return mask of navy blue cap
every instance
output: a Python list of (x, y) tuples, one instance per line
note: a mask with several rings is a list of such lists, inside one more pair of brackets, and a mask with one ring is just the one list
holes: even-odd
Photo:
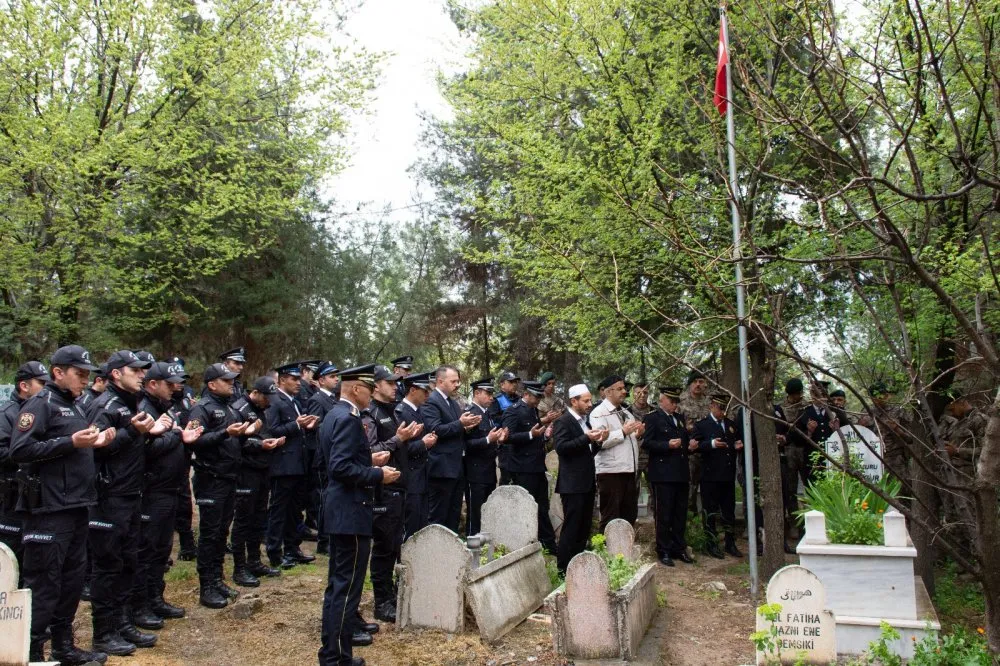
[(670, 398), (675, 401), (679, 401), (682, 388), (677, 386), (668, 386), (664, 387), (659, 387), (659, 391), (661, 396), (666, 396)]
[(340, 377), (343, 382), (354, 381), (359, 381), (374, 387), (375, 379), (374, 375), (375, 371), (375, 364), (369, 364), (358, 366), (340, 371)]
[(314, 372), (316, 372), (321, 365), (326, 362), (322, 360), (306, 360), (304, 361), (299, 361), (299, 366), (308, 368)]
[(223, 363), (216, 363), (215, 364), (209, 365), (204, 372), (203, 378), (206, 383), (217, 379), (223, 379), (227, 380), (231, 379), (235, 379), (240, 375), (238, 373), (230, 371)]
[(151, 363), (156, 363), (156, 360), (153, 354), (145, 350), (133, 350), (136, 356), (142, 361)]
[(49, 380), (48, 370), (43, 364), (38, 361), (28, 361), (17, 369), (15, 376), (15, 382), (24, 381), (37, 378), (43, 380)]
[(470, 385), (473, 390), (484, 390), (492, 394), (495, 390), (493, 383), (493, 379), (491, 377), (487, 377), (471, 382)]
[(505, 371), (500, 375), (499, 382), (508, 381), (519, 381), (520, 377), (515, 373), (511, 371)]
[(598, 389), (606, 389), (610, 387), (619, 382), (626, 382), (625, 378), (620, 375), (610, 375), (602, 380), (598, 385)]
[(374, 372), (374, 377), (375, 381), (388, 380), (395, 380), (396, 378), (394, 374), (384, 365), (376, 365)]
[(335, 375), (340, 372), (334, 363), (328, 361), (320, 362), (320, 363), (314, 372), (317, 379), (324, 376), (331, 375)]
[(107, 363), (101, 363), (95, 373), (94, 376), (95, 379), (107, 379), (108, 372)]
[(242, 363), (246, 363), (246, 351), (244, 347), (238, 347), (222, 353), (217, 357), (221, 360), (231, 360)]
[(81, 346), (77, 345), (69, 345), (57, 349), (50, 359), (50, 366), (70, 366), (91, 371), (99, 369), (92, 362), (89, 352)]
[(156, 362), (150, 367), (145, 376), (145, 380), (162, 380), (179, 384), (184, 382), (183, 370), (183, 366), (161, 362)]
[(301, 373), (300, 364), (296, 362), (273, 368), (280, 375), (285, 375), (297, 377), (301, 377)]
[(273, 378), (269, 376), (261, 376), (255, 380), (252, 386), (253, 390), (266, 395), (271, 395), (277, 393), (278, 388)]
[(408, 370), (413, 367), (413, 356), (409, 355), (404, 355), (391, 360), (390, 362), (393, 367), (401, 367)]
[(529, 393), (536, 396), (540, 396), (544, 395), (544, 386), (541, 382), (533, 381), (522, 381), (522, 385), (525, 390)]
[(725, 393), (719, 393), (711, 395), (711, 402), (719, 406), (724, 409), (727, 407), (730, 401), (730, 396)]
[(121, 369), (125, 367), (136, 368), (143, 368), (147, 369), (151, 367), (152, 362), (141, 360), (135, 353), (130, 350), (120, 350), (113, 353), (106, 362), (107, 369), (109, 373), (115, 369)]
[(410, 387), (414, 387), (426, 390), (430, 390), (430, 384), (432, 380), (432, 372), (427, 372), (423, 373), (416, 373), (407, 375), (401, 379), (407, 391)]

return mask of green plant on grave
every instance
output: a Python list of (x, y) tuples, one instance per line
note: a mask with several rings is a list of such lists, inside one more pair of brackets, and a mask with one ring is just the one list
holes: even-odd
[[(972, 634), (963, 627), (957, 627), (953, 632), (940, 638), (930, 633), (921, 641), (915, 645), (914, 656), (907, 662), (911, 666), (990, 666), (994, 663), (982, 633)], [(984, 632), (983, 628), (977, 628), (977, 632)]]
[(685, 531), (685, 538), (687, 545), (691, 547), (693, 551), (702, 553), (706, 552), (708, 541), (704, 528), (703, 520), (701, 516), (692, 512), (688, 512), (688, 514)]
[(627, 559), (621, 554), (611, 556), (607, 550), (605, 535), (597, 534), (590, 539), (590, 549), (604, 560), (608, 568), (609, 574), (609, 586), (611, 591), (616, 591), (622, 588), (638, 571), (639, 565)]
[(899, 632), (887, 622), (883, 620), (880, 624), (880, 635), (878, 640), (870, 642), (867, 652), (869, 656), (882, 666), (902, 666), (902, 658), (894, 653), (889, 646), (890, 642), (899, 640), (900, 636)]
[[(870, 545), (884, 545), (884, 537), (882, 520), (885, 513), (890, 507), (887, 502), (856, 479), (838, 470), (829, 470), (822, 473), (820, 477), (806, 487), (802, 507), (796, 514), (801, 518), (809, 511), (816, 510), (825, 514), (827, 536), (831, 543)], [(885, 476), (877, 484), (882, 492), (891, 497), (898, 497), (902, 484), (893, 477)]]
[[(507, 547), (503, 544), (494, 544), (493, 549), (493, 560), (498, 559), (509, 553), (508, 552)], [(484, 544), (480, 549), (480, 554), (479, 561), (481, 567), (490, 561), (489, 556), (489, 544)]]
[(766, 664), (780, 663), (780, 643), (778, 639), (778, 629), (775, 624), (779, 619), (782, 608), (782, 604), (775, 603), (771, 604), (764, 604), (757, 607), (757, 614), (770, 623), (769, 628), (753, 632), (749, 638), (754, 644), (758, 652), (763, 653)]
[(565, 577), (559, 572), (556, 557), (546, 556), (545, 561), (546, 572), (550, 581), (550, 583), (553, 589), (558, 588), (565, 583)]

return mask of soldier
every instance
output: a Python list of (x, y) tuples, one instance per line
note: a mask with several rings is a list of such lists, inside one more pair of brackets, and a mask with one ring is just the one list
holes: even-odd
[(260, 550), (266, 530), (270, 487), (269, 470), (274, 451), (285, 443), (285, 439), (271, 437), (267, 427), (267, 412), (271, 398), (279, 391), (273, 379), (264, 375), (255, 380), (249, 393), (233, 403), (233, 408), (245, 423), (261, 422), (263, 428), (260, 436), (244, 438), (240, 468), (236, 490), (232, 536), (234, 569), (232, 579), (235, 584), (246, 587), (259, 587), (259, 576), (274, 577), (280, 575), (280, 570), (263, 564)]
[(521, 399), (503, 413), (502, 426), (509, 431), (507, 447), (511, 449), (508, 460), (511, 482), (526, 489), (536, 501), (538, 508), (538, 538), (544, 548), (553, 553), (557, 550), (554, 532), (549, 516), (548, 482), (545, 476), (545, 426), (541, 424), (536, 407), (543, 393), (542, 384), (526, 380), (523, 384), (525, 391)]
[(797, 509), (797, 492), (800, 479), (804, 485), (808, 480), (805, 464), (805, 452), (798, 442), (798, 438), (792, 433), (792, 428), (807, 405), (804, 400), (804, 386), (802, 380), (798, 378), (792, 378), (786, 382), (785, 387), (786, 398), (777, 408), (783, 416), (783, 420), (787, 424), (779, 434), (784, 434), (784, 447), (786, 468), (782, 470), (784, 491), (787, 498), (786, 507), (790, 506), (792, 514), (790, 520), (791, 525), (797, 525), (797, 521), (794, 517), (794, 513)]
[(979, 410), (973, 407), (968, 398), (953, 390), (941, 422), (941, 435), (949, 464), (944, 466), (945, 479), (957, 489), (942, 493), (946, 520), (958, 533), (960, 543), (967, 544), (968, 549), (975, 553), (977, 540), (976, 515), (971, 489), (975, 480), (978, 461), (983, 447), (988, 418)]
[(181, 429), (173, 409), (172, 398), (183, 382), (183, 365), (160, 362), (153, 364), (145, 374), (143, 390), (139, 400), (139, 409), (158, 421), (165, 414), (171, 419), (170, 427), (158, 435), (148, 433), (145, 448), (145, 472), (141, 504), (138, 563), (132, 595), (133, 618), (137, 626), (144, 629), (161, 629), (164, 619), (178, 619), (185, 616), (185, 610), (166, 602), (163, 596), (165, 585), (164, 578), (173, 543), (173, 529), (180, 485), (187, 480), (186, 474), (188, 467), (186, 445), (196, 440), (203, 433), (201, 428)]
[(223, 564), (227, 534), (233, 519), (236, 484), (240, 469), (243, 445), (241, 438), (258, 434), (256, 424), (247, 423), (232, 407), (232, 393), (237, 374), (221, 362), (207, 367), (204, 373), (205, 390), (203, 396), (191, 410), (188, 428), (204, 427), (203, 435), (189, 445), (195, 451), (193, 484), (195, 503), (199, 507), (200, 533), (198, 542), (197, 565), (200, 588), (199, 603), (207, 608), (220, 609), (238, 596), (237, 591), (225, 584), (223, 577)]
[(87, 406), (104, 392), (107, 386), (107, 365), (103, 363), (98, 366), (98, 370), (94, 374), (91, 386), (84, 390), (83, 394), (78, 399), (81, 407), (86, 410)]
[(725, 536), (725, 552), (737, 558), (744, 556), (735, 545), (735, 490), (737, 461), (743, 449), (743, 442), (739, 437), (738, 426), (726, 416), (726, 407), (729, 401), (728, 394), (717, 394), (711, 397), (710, 415), (696, 423), (693, 437), (703, 457), (701, 481), (701, 496), (704, 515), (705, 534), (708, 539), (707, 554), (719, 559), (725, 559), (718, 545), (716, 524), (717, 518), (721, 517)]
[(467, 510), (467, 535), (471, 536), (480, 533), (481, 507), (497, 485), (497, 460), (498, 450), (507, 440), (509, 432), (493, 421), (489, 413), (494, 391), (492, 378), (484, 378), (471, 383), (472, 395), (468, 412), (480, 417), (480, 422), (466, 435), (465, 475), (467, 482), (466, 498)]
[(626, 396), (625, 381), (622, 376), (612, 375), (602, 382), (605, 386), (604, 399), (590, 414), (591, 427), (608, 429), (609, 434), (595, 460), (600, 510), (600, 523), (602, 532), (610, 520), (621, 518), (634, 525), (638, 515), (638, 499), (636, 477), (638, 466), (638, 438), (644, 435), (643, 423), (635, 419), (631, 412), (621, 407)]
[(243, 347), (238, 347), (222, 353), (218, 358), (229, 372), (236, 373), (237, 377), (233, 383), (233, 389), (231, 399), (231, 403), (244, 396), (245, 390), (240, 379), (246, 364), (246, 349)]
[(910, 437), (909, 433), (910, 427), (909, 419), (903, 409), (891, 403), (892, 392), (884, 382), (876, 382), (867, 388), (872, 401), (872, 409), (874, 420), (868, 413), (862, 416), (859, 424), (876, 430), (883, 445), (883, 459), (887, 470), (905, 483), (909, 484), (909, 459), (907, 443)]
[(166, 414), (157, 419), (139, 409), (138, 398), (146, 371), (152, 365), (129, 350), (119, 350), (107, 360), (109, 379), (107, 390), (88, 406), (88, 416), (98, 428), (114, 428), (116, 432), (114, 442), (94, 454), (97, 476), (98, 505), (91, 509), (88, 538), (93, 569), (91, 596), (94, 650), (117, 656), (132, 654), (137, 647), (150, 648), (156, 644), (156, 635), (140, 631), (136, 626), (129, 603), (133, 591), (138, 565), (142, 493), (144, 481), (147, 438), (162, 436), (173, 424)]
[(16, 513), (17, 495), (17, 478), (18, 466), (10, 460), (11, 442), (18, 415), (25, 401), (40, 392), (50, 378), (44, 365), (37, 361), (29, 361), (18, 368), (15, 374), (15, 383), (11, 401), (6, 404), (0, 412), (0, 542), (8, 546), (14, 553), (18, 563), (19, 571), (23, 571), (23, 549), (21, 539), (21, 517)]
[[(499, 383), (500, 393), (492, 403), (490, 417), (494, 423), (502, 423), (503, 415), (507, 409), (518, 402), (517, 390), (519, 385), (520, 379), (514, 372), (506, 371), (500, 375)], [(500, 472), (500, 485), (505, 485), (511, 483), (511, 477), (509, 469), (509, 457), (511, 453), (511, 447), (504, 446), (499, 449), (498, 457)]]
[(413, 357), (409, 355), (405, 355), (396, 358), (391, 361), (392, 367), (392, 372), (395, 378), (396, 391), (394, 403), (397, 404), (402, 401), (406, 394), (406, 388), (403, 382), (403, 378), (411, 372), (413, 365)]
[(305, 476), (307, 468), (305, 434), (317, 428), (319, 417), (303, 413), (294, 397), (300, 389), (300, 372), (297, 362), (276, 368), (278, 392), (272, 397), (267, 413), (268, 430), (273, 438), (285, 437), (285, 444), (271, 459), (270, 473), (271, 479), (271, 489), (266, 542), (266, 549), (272, 567), (288, 569), (300, 563), (310, 563), (316, 557), (302, 553), (295, 528), (303, 510), (301, 489), (305, 487)]
[(545, 372), (540, 376), (539, 381), (544, 387), (544, 394), (539, 402), (538, 409), (540, 416), (540, 421), (547, 426), (555, 421), (562, 413), (566, 407), (566, 402), (555, 393), (556, 383), (556, 378), (553, 372)]
[[(679, 411), (685, 415), (686, 425), (689, 435), (693, 435), (695, 424), (709, 415), (710, 411), (710, 399), (707, 393), (708, 383), (703, 373), (697, 370), (692, 370), (687, 377), (686, 386), (679, 405)], [(698, 514), (698, 502), (702, 463), (702, 459), (699, 450), (695, 450), (688, 456), (689, 470), (689, 497), (688, 510), (694, 514)]]
[[(640, 379), (633, 387), (631, 392), (632, 402), (627, 408), (638, 421), (644, 421), (646, 415), (652, 412), (654, 408), (648, 403), (649, 393), (649, 383), (644, 379)], [(648, 505), (655, 515), (656, 506), (654, 485), (648, 479), (648, 471), (649, 451), (642, 446), (643, 438), (638, 436), (637, 441), (639, 448), (636, 480), (637, 484), (637, 493), (641, 494), (643, 480), (645, 480), (649, 496)]]
[(829, 406), (827, 393), (829, 382), (813, 379), (810, 388), (810, 397), (813, 402), (802, 410), (789, 433), (789, 438), (802, 452), (802, 467), (799, 472), (804, 484), (813, 480), (820, 470), (814, 463), (814, 455), (829, 437), (842, 426), (851, 423), (843, 411)]
[(842, 389), (838, 388), (830, 393), (829, 397), (831, 406), (838, 409), (843, 410), (846, 408), (846, 392)]
[(590, 537), (596, 488), (594, 458), (608, 435), (608, 430), (591, 430), (586, 414), (590, 411), (591, 395), (585, 384), (571, 386), (567, 394), (571, 404), (554, 423), (552, 437), (559, 460), (559, 474), (557, 478), (555, 491), (560, 495), (564, 519), (558, 543), (557, 566), (560, 573), (564, 574), (572, 558), (584, 550)]
[(65, 664), (106, 663), (106, 653), (81, 650), (74, 643), (72, 623), (80, 600), (86, 563), (86, 543), (90, 508), (97, 503), (93, 451), (108, 446), (117, 435), (113, 427), (102, 431), (90, 424), (75, 401), (86, 387), (90, 372), (96, 370), (87, 351), (77, 344), (58, 348), (50, 360), (50, 377), (43, 390), (25, 401), (15, 423), (10, 450), (10, 461), (22, 465), (18, 475), (20, 488), (17, 509), (23, 515), (23, 582), (32, 592), (32, 607), (29, 661), (44, 661), (44, 643), (51, 630), (53, 659)]
[[(420, 452), (419, 447), (408, 449), (407, 491), (405, 498), (404, 523), (405, 528), (404, 539), (426, 526), (429, 516), (429, 508), (427, 496), (427, 451), (437, 444), (437, 435), (432, 432), (426, 432), (421, 439), (425, 449)], [(430, 373), (408, 374), (403, 380), (406, 394), (403, 400), (395, 407), (394, 412), (397, 423), (424, 423), (419, 409), (426, 401), (430, 392)]]
[(395, 376), (384, 366), (378, 365), (374, 371), (375, 386), (369, 408), (362, 411), (362, 420), (369, 445), (373, 453), (385, 451), (390, 453), (389, 465), (401, 473), (395, 482), (383, 484), (376, 492), (373, 525), (373, 537), (370, 575), (374, 596), (374, 614), (376, 619), (391, 622), (396, 621), (396, 589), (393, 579), (395, 564), (399, 561), (404, 535), (405, 504), (410, 450), (419, 456), (427, 450), (420, 437), (424, 426), (418, 422), (398, 423), (394, 415), (393, 402), (396, 392)]
[(694, 561), (687, 553), (687, 546), (685, 538), (686, 520), (689, 492), (689, 467), (687, 459), (691, 450), (697, 447), (691, 445), (684, 415), (679, 410), (681, 387), (660, 387), (659, 406), (644, 417), (645, 432), (641, 446), (648, 451), (649, 459), (648, 474), (651, 485), (655, 488), (655, 539), (657, 556), (662, 564), (673, 568), (675, 558), (690, 564)]
[[(335, 393), (339, 384), (339, 371), (335, 365), (329, 362), (321, 362), (315, 374), (316, 390), (307, 402), (306, 410), (309, 415), (317, 416), (319, 425), (339, 398)], [(317, 554), (329, 554), (328, 543), (323, 534), (321, 527), (323, 519), (322, 510), (322, 490), (326, 484), (326, 466), (318, 446), (318, 426), (310, 432), (308, 442), (312, 449), (312, 463), (307, 472), (315, 489), (314, 504), (317, 508)]]
[(341, 373), (342, 385), (341, 398), (324, 420), (320, 433), (320, 441), (324, 457), (328, 462), (327, 474), (329, 481), (324, 493), (325, 511), (324, 529), (330, 536), (330, 550), (328, 582), (324, 597), (322, 619), (322, 645), (319, 651), (319, 665), (338, 665), (363, 666), (365, 660), (352, 657), (354, 644), (371, 644), (371, 635), (367, 633), (367, 641), (361, 640), (357, 618), (359, 604), (371, 548), (374, 496), (376, 486), (397, 481), (401, 473), (387, 464), (390, 456), (388, 451), (374, 453), (370, 451), (361, 420), (361, 411), (369, 406), (374, 386), (374, 364), (347, 369)]

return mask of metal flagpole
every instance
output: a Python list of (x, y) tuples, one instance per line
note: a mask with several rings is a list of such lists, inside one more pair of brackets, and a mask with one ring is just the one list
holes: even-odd
[(724, 5), (719, 8), (726, 53), (726, 108), (730, 195), (736, 281), (741, 395), (743, 406), (744, 460), (746, 484), (746, 494), (744, 498), (747, 520), (749, 558), (752, 596), (757, 598), (759, 585), (758, 574), (755, 504), (755, 486), (753, 474), (751, 422), (747, 336), (745, 321), (745, 287), (743, 279), (741, 240), (741, 219), (736, 200), (738, 185), (736, 163), (731, 60), (729, 48), (728, 24)]

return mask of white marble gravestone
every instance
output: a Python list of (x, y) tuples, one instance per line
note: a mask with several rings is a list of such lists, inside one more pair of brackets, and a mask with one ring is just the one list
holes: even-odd
[(505, 485), (497, 488), (490, 494), (481, 511), (481, 531), (490, 534), (494, 544), (504, 545), (509, 553), (538, 541), (538, 505), (527, 490), (517, 485)]
[(881, 479), (884, 472), (881, 458), (883, 449), (881, 440), (877, 434), (868, 428), (855, 425), (845, 425), (827, 439), (825, 444), (827, 454), (836, 459), (841, 459), (845, 449), (853, 456), (861, 456), (861, 472), (870, 482), (875, 483)]
[(455, 533), (438, 524), (431, 524), (412, 535), (403, 545), (401, 551), (401, 561), (397, 566), (398, 587), (397, 608), (399, 627), (415, 626), (438, 629), (451, 633), (462, 632), (464, 625), (465, 579), (469, 566), (470, 555), (463, 542)]
[(23, 666), (28, 664), (31, 610), (31, 590), (17, 590), (18, 568), (14, 553), (5, 545), (0, 542), (0, 664), (15, 666)]
[(611, 555), (622, 555), (627, 561), (638, 561), (638, 549), (635, 543), (635, 531), (629, 522), (620, 518), (609, 521), (604, 532), (606, 548)]
[[(772, 576), (767, 586), (766, 599), (768, 604), (779, 604), (781, 608), (777, 621), (772, 625), (779, 631), (775, 639), (777, 653), (757, 652), (757, 665), (763, 665), (777, 659), (783, 664), (821, 664), (825, 666), (837, 659), (836, 644), (836, 621), (832, 611), (827, 608), (825, 588), (819, 578), (806, 568), (796, 565), (791, 565), (782, 568)], [(757, 631), (770, 631), (772, 623), (758, 613), (757, 619)]]

